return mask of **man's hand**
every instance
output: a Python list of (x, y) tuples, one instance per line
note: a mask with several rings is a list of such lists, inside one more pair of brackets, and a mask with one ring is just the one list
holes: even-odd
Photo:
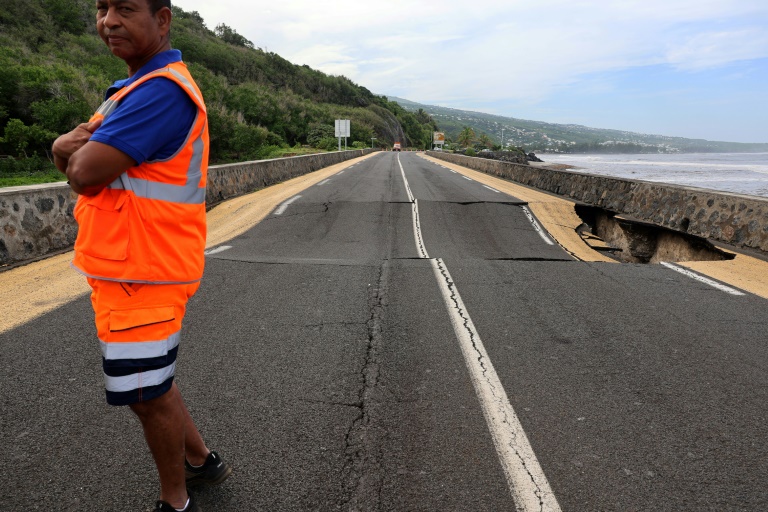
[(102, 120), (100, 119), (95, 121), (81, 124), (71, 131), (58, 137), (53, 144), (52, 149), (55, 164), (59, 171), (66, 174), (67, 169), (70, 157), (90, 140), (91, 135), (102, 125)]

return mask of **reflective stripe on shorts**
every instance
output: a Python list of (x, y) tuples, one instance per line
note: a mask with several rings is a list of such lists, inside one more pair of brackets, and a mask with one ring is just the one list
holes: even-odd
[(142, 371), (122, 376), (111, 376), (105, 373), (105, 388), (108, 393), (122, 393), (135, 391), (145, 387), (161, 386), (174, 377), (176, 364), (175, 361), (167, 366), (155, 369)]

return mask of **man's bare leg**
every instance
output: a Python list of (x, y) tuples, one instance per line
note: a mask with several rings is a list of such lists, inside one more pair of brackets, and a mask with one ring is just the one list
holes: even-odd
[(185, 446), (189, 446), (191, 456), (195, 463), (202, 457), (203, 462), (208, 451), (185, 406), (175, 382), (167, 393), (149, 401), (133, 404), (129, 407), (138, 417), (143, 427), (146, 440), (157, 467), (161, 486), (161, 499), (176, 508), (184, 508), (188, 498), (184, 472)]
[(184, 416), (185, 448), (185, 453), (186, 459), (191, 465), (198, 466), (204, 463), (210, 451), (207, 447), (192, 418), (185, 404), (182, 396), (175, 382), (174, 381), (171, 391), (176, 395)]

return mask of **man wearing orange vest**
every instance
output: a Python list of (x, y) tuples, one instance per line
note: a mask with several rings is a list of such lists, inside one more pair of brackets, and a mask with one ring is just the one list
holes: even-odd
[(97, 0), (97, 31), (112, 52), (127, 63), (130, 77), (115, 83), (107, 92), (107, 99), (90, 120), (58, 138), (53, 145), (54, 163), (68, 177), (71, 188), (80, 195), (74, 212), (79, 225), (73, 267), (88, 278), (102, 354), (107, 400), (112, 405), (128, 405), (140, 420), (159, 473), (161, 493), (155, 512), (199, 511), (186, 490), (190, 484), (220, 484), (233, 471), (204, 442), (185, 405), (174, 378), (182, 321), (188, 300), (196, 291), (203, 273), (206, 230), (205, 195), (209, 143), (206, 110), (201, 93), (181, 59), (181, 53), (171, 49), (169, 37), (172, 17), (170, 0)]

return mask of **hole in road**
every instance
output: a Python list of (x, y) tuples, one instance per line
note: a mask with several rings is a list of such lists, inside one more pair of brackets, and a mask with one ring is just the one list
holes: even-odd
[[(709, 241), (701, 237), (659, 226), (618, 216), (615, 212), (601, 208), (587, 205), (576, 205), (576, 212), (584, 223), (577, 230), (583, 240), (594, 249), (611, 255), (619, 261), (629, 263), (647, 263), (693, 261), (717, 261), (734, 259), (734, 255), (727, 253), (716, 247)], [(682, 225), (688, 227), (684, 219)]]

